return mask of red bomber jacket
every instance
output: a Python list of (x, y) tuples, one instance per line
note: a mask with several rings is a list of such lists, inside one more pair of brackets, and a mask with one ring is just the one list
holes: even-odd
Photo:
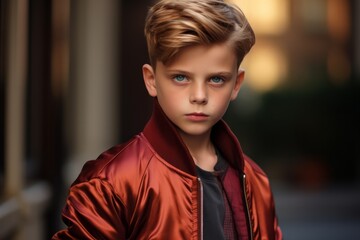
[[(155, 99), (153, 115), (142, 132), (124, 144), (116, 146), (100, 155), (98, 159), (86, 163), (77, 179), (72, 185), (62, 215), (63, 221), (69, 227), (56, 233), (52, 239), (152, 239), (193, 240), (202, 239), (202, 184), (197, 175), (193, 159), (178, 134), (175, 127), (165, 115)], [(212, 128), (212, 141), (230, 165), (222, 180), (222, 184), (231, 206), (233, 214), (234, 223), (239, 239), (283, 239), (276, 216), (273, 198), (268, 179), (264, 173), (256, 164), (243, 154), (237, 139), (222, 119)]]

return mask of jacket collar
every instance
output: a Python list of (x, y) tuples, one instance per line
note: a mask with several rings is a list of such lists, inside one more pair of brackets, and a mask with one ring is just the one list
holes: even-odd
[[(154, 149), (161, 157), (172, 165), (179, 169), (195, 176), (196, 176), (196, 168), (192, 157), (185, 144), (182, 140), (176, 129), (176, 127), (167, 117), (161, 108), (156, 98), (154, 98), (154, 107), (152, 115), (145, 127), (143, 133)], [(229, 163), (233, 167), (242, 171), (244, 166), (244, 160), (242, 151), (239, 142), (234, 134), (223, 120), (221, 120), (213, 126), (212, 133), (212, 140), (215, 146)]]

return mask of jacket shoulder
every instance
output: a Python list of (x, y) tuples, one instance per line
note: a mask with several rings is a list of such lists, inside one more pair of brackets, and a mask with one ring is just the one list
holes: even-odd
[(266, 173), (263, 170), (258, 164), (249, 157), (246, 155), (244, 155), (244, 159), (245, 169), (244, 171), (246, 172), (250, 171), (255, 173), (258, 174), (263, 175), (261, 176), (267, 177)]
[(145, 171), (147, 165), (154, 155), (154, 153), (147, 143), (146, 139), (141, 135), (137, 135), (125, 143), (117, 145), (104, 152), (95, 160), (91, 160), (85, 163), (78, 177), (73, 184), (74, 185), (79, 183), (88, 181), (95, 178), (105, 180), (111, 184), (118, 183), (130, 178), (134, 181), (138, 175), (141, 179), (142, 172)]
[(247, 180), (247, 186), (252, 190), (250, 191), (260, 199), (264, 198), (268, 200), (267, 198), (271, 195), (271, 188), (268, 176), (267, 175), (257, 163), (256, 163), (250, 158), (246, 156), (244, 159), (245, 163), (244, 168), (244, 172), (246, 176)]
[(282, 239), (282, 234), (278, 224), (278, 222), (275, 210), (275, 205), (273, 196), (270, 184), (268, 177), (264, 171), (251, 159), (247, 156), (244, 156), (245, 163), (244, 172), (247, 177), (246, 186), (246, 191), (248, 194), (247, 198), (251, 209), (256, 209), (257, 217), (253, 219), (254, 237), (255, 239), (259, 239), (264, 236), (269, 236), (265, 239)]

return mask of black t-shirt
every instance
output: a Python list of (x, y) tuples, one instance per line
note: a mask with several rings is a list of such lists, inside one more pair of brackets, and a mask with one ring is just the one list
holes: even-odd
[(222, 186), (221, 187), (220, 179), (221, 175), (225, 172), (228, 165), (224, 159), (218, 153), (218, 160), (214, 168), (216, 170), (213, 172), (209, 172), (197, 167), (197, 171), (200, 178), (202, 182), (203, 190), (203, 235), (205, 240), (225, 240), (224, 228), (225, 208)]

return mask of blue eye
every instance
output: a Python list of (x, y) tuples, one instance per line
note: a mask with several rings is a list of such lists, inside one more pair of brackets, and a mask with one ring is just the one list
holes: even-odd
[(220, 76), (216, 76), (211, 78), (210, 77), (210, 81), (216, 84), (219, 84), (224, 82), (223, 78), (219, 77)]
[(174, 75), (174, 80), (178, 82), (182, 82), (186, 80), (186, 77), (183, 75), (176, 75), (175, 77)]

